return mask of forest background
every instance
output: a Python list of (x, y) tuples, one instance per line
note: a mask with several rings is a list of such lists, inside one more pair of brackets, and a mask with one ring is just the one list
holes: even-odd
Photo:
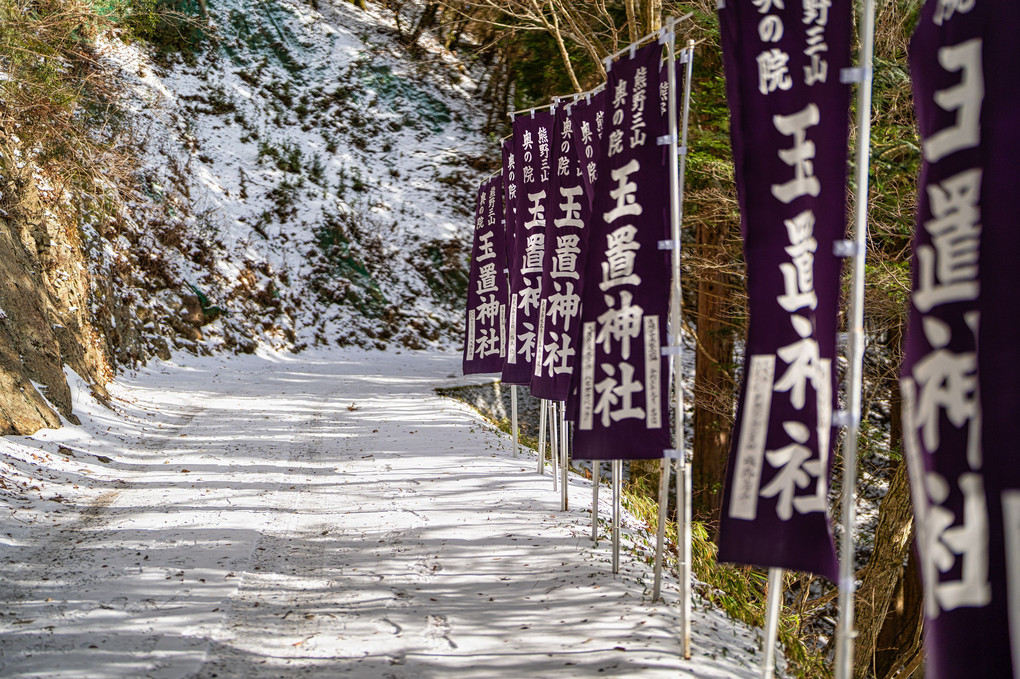
[[(593, 88), (605, 81), (603, 58), (660, 27), (663, 17), (679, 17), (677, 44), (696, 44), (683, 229), (684, 325), (696, 352), (696, 371), (691, 399), (697, 524), (696, 567), (702, 595), (724, 606), (731, 615), (757, 625), (764, 619), (764, 572), (714, 564), (713, 544), (741, 370), (741, 348), (747, 321), (744, 270), (715, 1), (623, 0), (442, 0), (387, 0), (379, 4), (393, 15), (399, 39), (410, 54), (427, 59), (419, 43), (427, 33), (455, 52), (476, 79), (492, 151), (475, 169), (498, 170), (498, 140), (509, 132), (509, 113)], [(862, 518), (856, 534), (858, 577), (855, 677), (883, 679), (923, 676), (921, 594), (911, 549), (913, 529), (906, 476), (901, 454), (898, 379), (909, 287), (909, 246), (915, 218), (919, 147), (911, 96), (907, 49), (921, 0), (885, 0), (877, 11), (865, 315), (867, 343), (858, 489), (832, 488), (831, 506), (837, 509), (843, 491), (857, 492)], [(70, 193), (78, 221), (118, 209), (139, 186), (133, 146), (125, 141), (125, 120), (93, 48), (97, 37), (112, 27), (169, 61), (193, 59), (218, 41), (204, 0), (0, 0), (0, 208), (5, 222), (31, 202), (32, 182), (24, 175), (21, 149), (35, 148), (35, 160)], [(786, 612), (780, 633), (793, 668), (800, 676), (819, 677), (830, 674), (836, 594), (833, 584), (807, 575), (787, 574)], [(77, 351), (75, 369), (102, 384), (102, 374), (166, 350), (158, 338), (135, 345), (120, 334), (144, 335), (144, 314), (135, 332), (123, 322)], [(656, 465), (632, 469), (631, 504), (651, 519), (658, 481)], [(60, 333), (34, 340), (53, 343), (55, 353), (75, 353)], [(217, 312), (199, 292), (195, 313), (202, 323)], [(10, 350), (0, 353), (0, 367), (21, 360)], [(106, 293), (111, 308), (123, 303), (111, 287)], [(55, 387), (48, 396), (59, 408), (62, 398)], [(350, 0), (361, 8), (371, 0)]]

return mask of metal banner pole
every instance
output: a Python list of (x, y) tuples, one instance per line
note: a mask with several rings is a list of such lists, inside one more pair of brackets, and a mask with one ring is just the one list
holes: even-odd
[(692, 603), (692, 554), (691, 467), (685, 448), (684, 398), (682, 380), (681, 304), (682, 300), (681, 267), (681, 228), (683, 216), (683, 191), (685, 179), (694, 48), (694, 41), (689, 41), (686, 49), (681, 51), (681, 59), (685, 64), (682, 123), (678, 127), (676, 70), (675, 21), (670, 21), (668, 28), (667, 52), (670, 64), (667, 69), (668, 89), (668, 114), (670, 129), (670, 163), (672, 259), (672, 284), (670, 319), (670, 354), (675, 415), (673, 435), (677, 461), (676, 492), (678, 539), (678, 559), (680, 568), (681, 620), (681, 635), (685, 658), (690, 658), (691, 615)]
[(664, 551), (666, 517), (668, 510), (668, 494), (671, 466), (669, 460), (664, 457), (661, 461), (659, 494), (658, 499), (658, 519), (656, 541), (656, 549), (654, 565), (654, 580), (652, 600), (656, 601), (660, 598), (661, 588), (661, 580)]
[(518, 401), (517, 386), (513, 385), (511, 390), (512, 412), (512, 433), (513, 457), (517, 458), (519, 453), (518, 446)]
[(692, 508), (692, 463), (685, 456), (685, 460), (677, 460), (678, 469), (677, 480), (678, 514), (681, 510), (681, 503), (678, 499), (682, 497), (683, 514), (682, 523), (684, 529), (684, 536), (680, 546), (680, 572), (682, 645), (684, 658), (689, 660), (691, 656), (691, 635), (693, 588)]
[(557, 489), (559, 473), (559, 459), (558, 442), (554, 401), (544, 401), (542, 406), (551, 409), (547, 417), (550, 448), (550, 456), (553, 461), (552, 480), (554, 493)]
[[(681, 51), (682, 63), (686, 63), (684, 114), (681, 141), (677, 118), (677, 102), (675, 20), (671, 18), (666, 26), (668, 105), (670, 160), (669, 164), (672, 273), (669, 344), (669, 350), (675, 411), (673, 436), (677, 454), (683, 457), (684, 441), (683, 431), (682, 350), (680, 331), (682, 291), (681, 284), (681, 238), (683, 181), (687, 146), (687, 127), (693, 47), (693, 40), (688, 50)], [(659, 507), (653, 600), (658, 599), (661, 591), (661, 568), (663, 556), (670, 469), (669, 461), (664, 457), (660, 480)], [(677, 515), (678, 537), (685, 540), (689, 530), (680, 511), (680, 495), (678, 491), (677, 498)], [(684, 639), (689, 639), (689, 627), (684, 626), (682, 632)], [(684, 549), (682, 541), (678, 548), (682, 555)], [(686, 590), (681, 584), (682, 597)]]
[(773, 567), (769, 569), (764, 654), (761, 679), (773, 679), (775, 668), (775, 650), (777, 641), (779, 612), (782, 604), (783, 575), (785, 569)]
[(569, 508), (569, 499), (568, 495), (569, 487), (568, 481), (569, 465), (569, 457), (567, 427), (565, 415), (565, 402), (559, 402), (558, 409), (554, 403), (554, 411), (558, 411), (559, 419), (559, 423), (561, 463), (561, 510), (566, 512)]
[(597, 543), (598, 535), (598, 500), (601, 470), (601, 461), (597, 460), (592, 460), (592, 480), (593, 484), (592, 507), (592, 529), (591, 538), (593, 542)]
[(859, 37), (861, 43), (858, 69), (859, 75), (857, 116), (856, 181), (857, 189), (852, 253), (853, 277), (851, 300), (849, 361), (845, 397), (848, 409), (845, 415), (846, 428), (844, 437), (842, 489), (843, 495), (843, 530), (840, 553), (839, 612), (835, 665), (835, 679), (851, 679), (853, 672), (854, 642), (854, 598), (855, 580), (853, 530), (856, 520), (855, 500), (858, 432), (861, 415), (861, 408), (864, 342), (863, 319), (870, 152), (870, 129), (875, 11), (874, 0), (865, 0), (860, 20)]
[[(680, 229), (683, 217), (683, 197), (687, 152), (694, 51), (695, 43), (691, 39), (683, 52), (686, 63), (684, 82), (682, 123), (678, 163), (671, 164), (677, 173), (676, 186), (677, 197), (673, 207), (675, 211), (673, 260), (674, 273), (673, 310), (674, 317), (673, 336), (675, 352), (672, 357), (675, 403), (674, 433), (677, 450), (681, 451), (677, 461), (677, 498), (678, 526), (682, 535), (680, 542), (681, 637), (685, 659), (691, 658), (691, 631), (693, 578), (692, 559), (692, 462), (685, 449), (685, 425), (682, 374), (681, 302), (682, 298), (681, 275)], [(671, 125), (676, 125), (675, 69), (670, 68), (669, 73), (673, 80), (670, 102), (673, 107), (670, 115)]]
[(614, 575), (619, 573), (620, 532), (622, 477), (622, 460), (612, 460), (612, 485), (613, 499), (612, 522), (612, 571)]
[(538, 452), (538, 473), (544, 476), (545, 452), (546, 424), (546, 417), (545, 400), (541, 400), (540, 413), (539, 443)]

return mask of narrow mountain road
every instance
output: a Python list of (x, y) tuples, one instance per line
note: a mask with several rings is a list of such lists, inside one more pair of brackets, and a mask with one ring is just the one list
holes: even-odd
[[(562, 513), (548, 477), (535, 474), (533, 455), (512, 459), (509, 441), (460, 404), (434, 396), (433, 387), (460, 382), (458, 358), (445, 354), (348, 352), (336, 355), (194, 359), (187, 367), (158, 367), (114, 385), (116, 413), (96, 407), (83, 414), (84, 425), (0, 442), (7, 465), (44, 476), (35, 505), (10, 505), (0, 546), (0, 677), (204, 679), (295, 677), (714, 677), (755, 676), (755, 637), (711, 610), (697, 610), (694, 660), (681, 659), (676, 605), (650, 602), (651, 570), (645, 562), (625, 552), (620, 576), (611, 575), (608, 539), (590, 542), (590, 483), (573, 479), (571, 512)], [(675, 602), (675, 588), (668, 582), (667, 601)]]

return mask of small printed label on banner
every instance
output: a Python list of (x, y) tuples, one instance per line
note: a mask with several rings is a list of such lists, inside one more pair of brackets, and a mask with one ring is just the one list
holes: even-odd
[(833, 411), (832, 384), (832, 359), (819, 359), (819, 381), (817, 385), (817, 397), (819, 444), (822, 454), (822, 467), (827, 469), (827, 461), (830, 448), (829, 441), (831, 434)]
[(817, 427), (819, 459), (819, 468), (826, 471), (817, 475), (815, 499), (809, 501), (811, 507), (807, 510), (825, 511), (827, 506), (828, 475), (827, 475), (833, 411), (831, 367), (832, 359), (819, 359), (819, 378), (816, 383)]
[(541, 377), (543, 368), (544, 348), (546, 313), (547, 299), (541, 299), (539, 307), (539, 312), (538, 329), (536, 337), (536, 346), (534, 368), (534, 375)]
[(508, 364), (517, 364), (517, 304), (518, 296), (515, 292), (512, 296), (509, 323), (507, 332), (509, 341), (506, 360)]
[(501, 303), (500, 308), (500, 348), (501, 346), (500, 355), (501, 358), (506, 359), (507, 355), (506, 332), (506, 305)]
[(466, 360), (469, 362), (474, 359), (475, 343), (475, 310), (471, 308), (468, 312), (468, 322), (466, 348)]
[(1008, 620), (1010, 632), (1012, 656), (1014, 667), (1014, 676), (1020, 677), (1020, 490), (1010, 490), (1002, 493), (1003, 518), (1007, 581), (1007, 598)]
[(667, 240), (662, 240), (658, 241), (658, 250), (672, 250), (674, 245), (674, 240), (671, 239)]
[(596, 344), (595, 346), (596, 322), (588, 322), (583, 325), (582, 334), (583, 338), (581, 364), (580, 400), (578, 425), (580, 430), (592, 430), (594, 415), (594, 380)]
[(743, 418), (736, 455), (736, 466), (733, 477), (733, 490), (730, 498), (729, 517), (754, 521), (756, 517), (773, 389), (776, 355), (755, 355), (751, 358), (747, 379)]
[(662, 427), (660, 382), (661, 368), (659, 329), (659, 315), (649, 315), (644, 317), (645, 363), (645, 394), (646, 428), (651, 429), (658, 429)]

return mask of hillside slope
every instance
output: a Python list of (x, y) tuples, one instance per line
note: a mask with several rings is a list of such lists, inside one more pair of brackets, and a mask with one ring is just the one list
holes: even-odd
[[(132, 166), (99, 168), (98, 196), (84, 197), (56, 181), (46, 149), (11, 134), (0, 134), (0, 240), (0, 268), (5, 274), (0, 293), (0, 431), (28, 433), (73, 416), (62, 369), (65, 363), (95, 386), (97, 394), (119, 365), (135, 365), (178, 348), (201, 354), (220, 349), (250, 352), (260, 343), (299, 350), (312, 345), (404, 346), (418, 348), (455, 343), (460, 335), (458, 304), (464, 293), (474, 185), (496, 155), (480, 132), (471, 97), (476, 87), (459, 61), (425, 36), (414, 56), (398, 41), (391, 19), (378, 9), (361, 10), (341, 0), (304, 4), (283, 0), (233, 1), (212, 5), (204, 42), (194, 51), (153, 60), (149, 45), (131, 41), (131, 30), (107, 26), (81, 49), (85, 64), (117, 94), (89, 103), (110, 106), (127, 132), (109, 142)], [(0, 53), (0, 90), (17, 90), (15, 50)], [(0, 106), (9, 131), (22, 126), (14, 107)]]
[[(130, 78), (134, 108), (146, 127), (145, 187), (157, 205), (183, 207), (185, 219), (170, 220), (161, 233), (179, 231), (182, 258), (166, 263), (220, 306), (260, 318), (263, 337), (271, 341), (375, 345), (391, 340), (414, 346), (455, 337), (456, 303), (466, 285), (465, 260), (475, 182), (489, 155), (471, 113), (472, 84), (455, 58), (436, 49), (415, 61), (396, 40), (384, 17), (344, 2), (320, 3), (318, 10), (286, 0), (247, 3), (231, 0), (211, 9), (217, 45), (196, 56), (194, 62), (163, 70), (146, 63), (136, 49), (109, 43), (109, 55)], [(207, 330), (230, 344), (230, 323)]]

